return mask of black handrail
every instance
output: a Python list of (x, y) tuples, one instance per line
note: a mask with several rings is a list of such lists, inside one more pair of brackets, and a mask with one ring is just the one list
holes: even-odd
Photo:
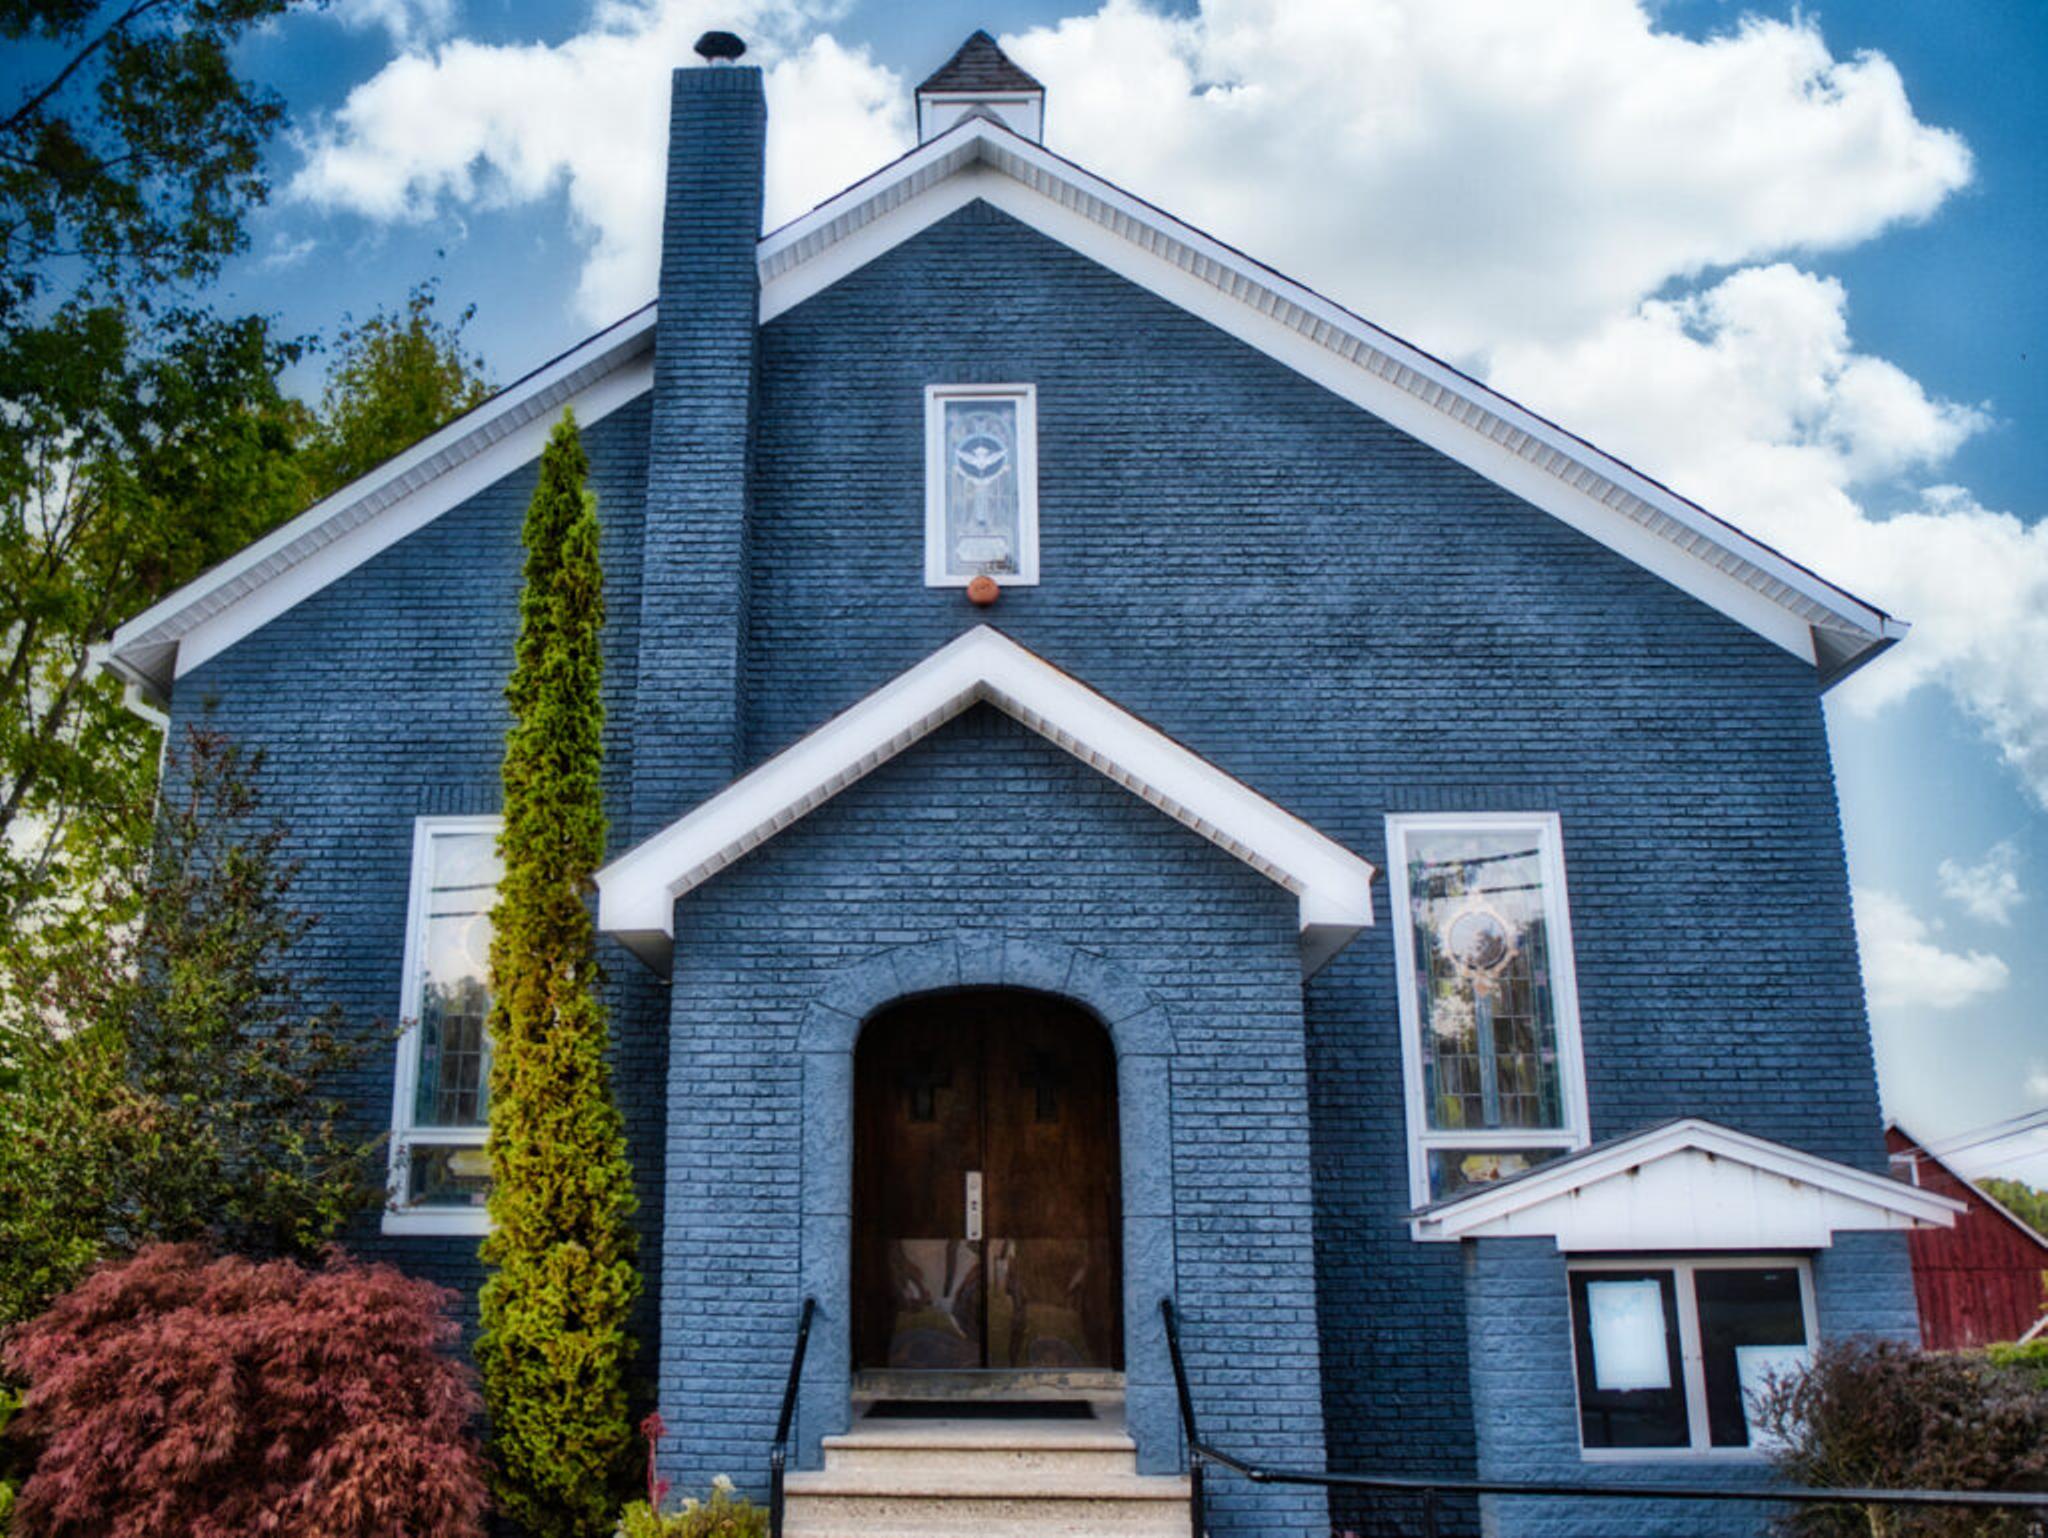
[(770, 1452), (770, 1538), (782, 1538), (784, 1527), (784, 1488), (788, 1441), (812, 1323), (817, 1306), (815, 1297), (806, 1297), (803, 1303), (787, 1379)]
[(1163, 1297), (1159, 1304), (1178, 1397), (1183, 1431), (1189, 1448), (1192, 1538), (1205, 1538), (1203, 1464), (1216, 1463), (1255, 1483), (1317, 1486), (1322, 1488), (1409, 1492), (1422, 1495), (1423, 1538), (1437, 1538), (1438, 1497), (1448, 1494), (1750, 1502), (1908, 1507), (1972, 1507), (2048, 1509), (2048, 1492), (2007, 1492), (1970, 1490), (1882, 1489), (1777, 1485), (1748, 1487), (1507, 1481), (1285, 1469), (1249, 1462), (1204, 1442), (1199, 1434), (1172, 1301)]

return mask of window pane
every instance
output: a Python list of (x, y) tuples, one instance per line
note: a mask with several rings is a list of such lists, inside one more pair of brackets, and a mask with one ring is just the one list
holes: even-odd
[(482, 1147), (414, 1146), (409, 1151), (406, 1203), (409, 1207), (446, 1208), (483, 1207), (489, 1191), (490, 1164), (488, 1155)]
[(953, 399), (943, 402), (946, 569), (950, 575), (1013, 574), (1019, 570), (1021, 511), (1017, 399)]
[(491, 934), (490, 916), (501, 871), (493, 832), (436, 833), (430, 841), (431, 870), (420, 950), (419, 1063), (413, 1120), (419, 1126), (482, 1126), (487, 1118), (489, 1050), (485, 1027), (489, 1016), (488, 965)]
[(1562, 1155), (1569, 1150), (1561, 1147), (1526, 1149), (1473, 1149), (1432, 1147), (1427, 1152), (1431, 1200), (1440, 1200), (1472, 1187), (1488, 1184), (1520, 1174)]
[(1768, 1379), (1798, 1372), (1807, 1362), (1807, 1345), (1799, 1275), (1795, 1266), (1777, 1268), (1699, 1269), (1695, 1276), (1711, 1443), (1721, 1447), (1744, 1447), (1763, 1440), (1754, 1421), (1754, 1396), (1762, 1391)]
[(1413, 832), (1408, 840), (1408, 872), (1427, 1125), (1433, 1130), (1561, 1127), (1565, 1126), (1539, 836), (1534, 828), (1501, 832)]
[(1672, 1274), (1667, 1271), (1571, 1273), (1571, 1296), (1583, 1443), (1587, 1448), (1685, 1447), (1689, 1440), (1677, 1326), (1676, 1297)]

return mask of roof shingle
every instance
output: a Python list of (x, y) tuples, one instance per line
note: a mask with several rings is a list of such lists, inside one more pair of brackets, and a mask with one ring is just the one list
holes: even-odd
[(918, 92), (1041, 92), (1044, 87), (1007, 57), (987, 31), (978, 29), (968, 37), (951, 58), (918, 87)]

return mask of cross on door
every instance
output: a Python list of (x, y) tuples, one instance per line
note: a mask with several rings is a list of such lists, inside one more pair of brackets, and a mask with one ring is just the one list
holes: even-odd
[(951, 1068), (940, 1070), (935, 1053), (923, 1052), (915, 1055), (909, 1067), (899, 1074), (898, 1084), (908, 1097), (910, 1121), (931, 1122), (935, 1120), (935, 1090), (952, 1087)]
[(1068, 1081), (1069, 1075), (1052, 1053), (1035, 1049), (1030, 1056), (1030, 1068), (1019, 1076), (1019, 1086), (1035, 1091), (1035, 1119), (1042, 1123), (1058, 1121), (1058, 1094)]

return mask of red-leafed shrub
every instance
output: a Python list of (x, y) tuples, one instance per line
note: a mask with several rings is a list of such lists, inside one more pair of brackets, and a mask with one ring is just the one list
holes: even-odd
[(13, 1516), (19, 1538), (481, 1538), (486, 1500), (485, 1467), (470, 1425), (480, 1405), (470, 1370), (445, 1353), (458, 1331), (445, 1309), (453, 1294), (390, 1269), (334, 1257), (323, 1267), (211, 1257), (190, 1246), (157, 1245), (96, 1273), (6, 1340), (5, 1367), (29, 1385), (15, 1430), (31, 1440), (36, 1459)]

